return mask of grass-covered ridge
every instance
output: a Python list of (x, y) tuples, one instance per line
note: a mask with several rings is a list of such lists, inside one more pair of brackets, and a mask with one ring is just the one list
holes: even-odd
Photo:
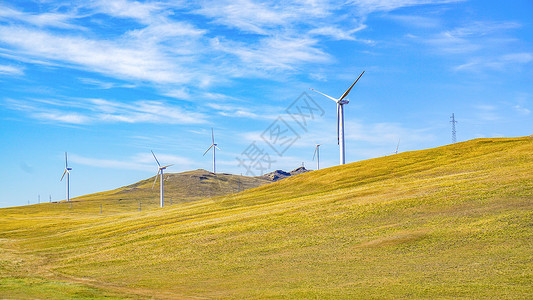
[[(448, 298), (452, 297), (525, 299), (533, 296), (533, 138), (479, 139), (432, 149), (398, 154), (307, 173), (237, 194), (140, 212), (118, 212), (114, 214), (76, 214), (47, 208), (53, 204), (0, 210), (0, 294), (20, 299), (28, 280), (47, 281), (51, 287), (70, 284), (73, 291), (84, 287), (97, 297), (154, 296), (158, 298), (328, 298)], [(19, 283), (19, 289), (9, 288)]]

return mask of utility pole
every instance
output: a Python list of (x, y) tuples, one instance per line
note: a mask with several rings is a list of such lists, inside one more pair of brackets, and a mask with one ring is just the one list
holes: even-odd
[(451, 117), (449, 117), (453, 120), (449, 121), (452, 123), (452, 143), (456, 143), (456, 129), (455, 125), (457, 122), (455, 119), (454, 114), (453, 112)]

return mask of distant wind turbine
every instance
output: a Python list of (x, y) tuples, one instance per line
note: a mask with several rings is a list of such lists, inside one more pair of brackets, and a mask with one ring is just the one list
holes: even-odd
[(337, 130), (338, 144), (340, 147), (340, 164), (345, 164), (345, 152), (344, 129), (344, 117), (343, 106), (349, 103), (349, 99), (345, 99), (353, 87), (365, 72), (364, 70), (355, 81), (344, 93), (338, 100), (332, 97), (313, 89), (310, 89), (336, 102), (337, 104)]
[(316, 154), (317, 160), (317, 170), (321, 169), (320, 168), (319, 161), (319, 150), (320, 144), (316, 144), (315, 151), (314, 150), (313, 160), (314, 160)]
[(213, 148), (213, 173), (216, 173), (216, 164), (215, 155), (216, 149), (217, 149), (221, 151), (221, 149), (217, 147), (217, 145), (214, 141), (214, 132), (212, 127), (212, 143), (210, 147), (204, 152), (203, 156), (205, 156), (210, 149)]
[(400, 144), (400, 140), (399, 138), (398, 143), (396, 149), (394, 153), (394, 154), (398, 154), (399, 144)]
[(157, 180), (158, 175), (160, 174), (160, 207), (163, 207), (164, 205), (164, 199), (163, 180), (163, 170), (164, 170), (168, 167), (172, 166), (174, 164), (163, 166), (162, 168), (161, 166), (155, 155), (153, 151), (151, 149), (151, 151), (158, 166), (158, 171), (156, 174), (154, 182), (152, 188), (154, 187)]
[(60, 180), (61, 182), (65, 175), (65, 174), (67, 175), (66, 180), (66, 191), (67, 201), (68, 203), (70, 198), (69, 195), (69, 180), (70, 170), (72, 170), (73, 169), (68, 167), (67, 152), (65, 152), (65, 169), (63, 174)]

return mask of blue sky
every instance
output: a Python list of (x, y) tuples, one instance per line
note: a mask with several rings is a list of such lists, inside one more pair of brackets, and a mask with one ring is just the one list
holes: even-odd
[[(281, 1), (145, 1), (112, 0), (71, 2), (40, 0), (0, 2), (0, 116), (2, 144), (0, 148), (1, 172), (0, 207), (36, 203), (39, 195), (42, 201), (65, 199), (65, 183), (59, 181), (64, 168), (64, 152), (68, 150), (71, 173), (71, 197), (120, 187), (155, 175), (157, 168), (149, 150), (154, 150), (162, 164), (174, 164), (166, 172), (179, 172), (201, 168), (211, 170), (211, 155), (201, 156), (211, 143), (210, 130), (214, 128), (216, 142), (223, 151), (217, 152), (217, 172), (254, 175), (279, 169), (291, 170), (301, 165), (314, 169), (313, 152), (315, 143), (321, 143), (321, 167), (335, 166), (340, 160), (336, 140), (336, 106), (332, 101), (308, 89), (313, 88), (335, 97), (340, 96), (362, 71), (366, 71), (349, 96), (350, 102), (345, 108), (347, 163), (391, 154), (400, 140), (399, 152), (403, 152), (445, 145), (451, 142), (450, 116), (454, 112), (457, 120), (457, 141), (482, 137), (532, 135), (533, 85), (533, 2), (529, 0), (505, 1), (403, 0), (324, 1), (320, 0)], [(279, 127), (285, 133), (284, 140), (274, 138), (270, 129)]]

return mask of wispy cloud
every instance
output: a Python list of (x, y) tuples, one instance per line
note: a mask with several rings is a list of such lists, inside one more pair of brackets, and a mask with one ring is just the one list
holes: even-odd
[(424, 5), (432, 5), (462, 2), (467, 0), (353, 0), (348, 2), (355, 6), (356, 6), (361, 14), (369, 14), (375, 12), (383, 11), (386, 12), (395, 10), (406, 7)]
[(223, 39), (213, 39), (211, 45), (213, 48), (231, 55), (239, 59), (241, 66), (241, 70), (242, 74), (248, 74), (262, 70), (281, 70), (285, 71), (292, 70), (301, 63), (314, 63), (331, 61), (331, 57), (324, 51), (316, 47), (318, 42), (316, 39), (301, 37), (302, 38), (283, 36), (271, 37), (263, 39), (256, 45), (251, 46), (244, 43)]
[(522, 115), (527, 116), (531, 114), (531, 110), (527, 108), (522, 106), (523, 105), (517, 105), (513, 106), (513, 109), (518, 112), (518, 113)]
[(38, 14), (26, 13), (12, 8), (5, 5), (0, 4), (0, 20), (8, 20), (19, 21), (27, 23), (35, 26), (42, 27), (51, 27), (67, 29), (83, 29), (83, 27), (72, 24), (71, 21), (75, 19), (76, 15), (73, 13), (65, 13), (49, 12)]
[(516, 66), (517, 67), (528, 64), (533, 61), (533, 53), (512, 53), (494, 57), (476, 57), (471, 59), (467, 62), (463, 64), (459, 65), (454, 68), (455, 71), (473, 71), (477, 72), (482, 71), (489, 69), (496, 70), (516, 70)]
[(95, 123), (148, 123), (171, 124), (198, 124), (206, 122), (207, 117), (200, 113), (186, 110), (178, 106), (173, 105), (160, 101), (136, 101), (130, 104), (102, 99), (83, 99), (53, 100), (45, 99), (19, 100), (9, 99), (5, 101), (5, 106), (11, 109), (25, 112), (31, 117), (39, 120), (81, 125)]
[[(112, 169), (131, 170), (150, 172), (157, 171), (156, 165), (152, 154), (148, 152), (149, 153), (138, 153), (123, 160), (107, 159), (88, 157), (75, 154), (69, 154), (69, 161), (73, 164), (77, 164), (100, 168)], [(164, 164), (175, 164), (181, 169), (185, 168), (194, 164), (192, 161), (184, 157), (162, 153), (158, 153), (157, 156), (159, 161)]]
[(475, 112), (475, 117), (480, 121), (495, 121), (500, 119), (501, 117), (498, 113), (498, 108), (496, 105), (488, 104), (480, 104), (474, 106)]
[(87, 85), (94, 86), (95, 88), (102, 89), (108, 89), (120, 87), (121, 88), (133, 88), (137, 86), (133, 84), (114, 83), (116, 82), (114, 82), (97, 80), (92, 78), (83, 78), (79, 77), (78, 80), (83, 83)]
[(505, 37), (504, 32), (518, 28), (522, 25), (514, 22), (485, 22), (477, 21), (472, 22), (467, 25), (448, 30), (443, 31), (428, 39), (425, 42), (433, 46), (436, 51), (447, 53), (455, 54), (470, 53), (484, 49), (496, 49), (501, 48), (503, 44), (506, 44), (512, 41)]
[(46, 59), (95, 72), (120, 78), (143, 80), (165, 83), (183, 83), (190, 82), (190, 74), (181, 68), (165, 59), (165, 54), (153, 48), (144, 48), (140, 45), (130, 45), (126, 46), (113, 42), (66, 35), (59, 36), (44, 31), (15, 26), (0, 26), (0, 40), (16, 49), (21, 54), (42, 59)]
[(166, 7), (162, 2), (153, 2), (145, 3), (137, 1), (119, 0), (99, 0), (86, 3), (84, 6), (88, 8), (92, 8), (96, 13), (100, 13), (120, 18), (129, 18), (138, 20), (146, 24), (153, 22), (155, 15)]
[(0, 65), (0, 75), (22, 75), (24, 74), (24, 70), (23, 68), (7, 65)]
[(425, 129), (415, 129), (407, 128), (397, 123), (373, 123), (367, 124), (357, 121), (348, 121), (346, 124), (346, 138), (347, 140), (368, 142), (378, 146), (396, 144), (399, 138), (403, 140), (402, 144), (414, 144), (426, 142), (434, 140), (436, 138)]

